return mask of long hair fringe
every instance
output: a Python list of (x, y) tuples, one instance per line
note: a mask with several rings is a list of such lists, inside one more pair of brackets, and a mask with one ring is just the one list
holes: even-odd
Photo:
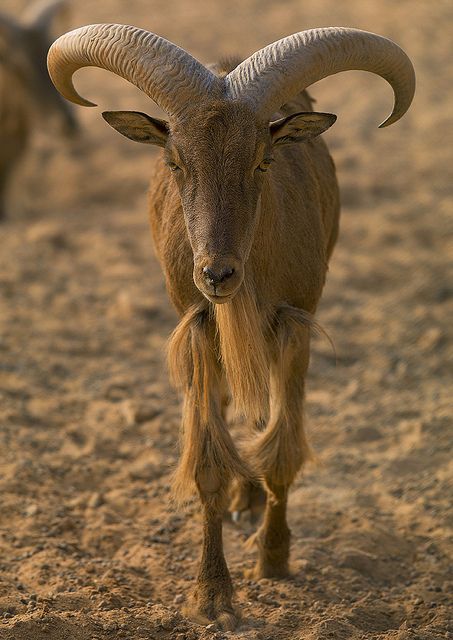
[(220, 365), (215, 348), (213, 323), (208, 313), (207, 305), (203, 303), (189, 309), (171, 336), (168, 353), (168, 360), (171, 377), (175, 385), (187, 392), (182, 415), (181, 445), (182, 455), (172, 483), (174, 500), (179, 504), (184, 504), (203, 483), (209, 485), (214, 489), (211, 493), (203, 491), (204, 500), (210, 500), (212, 508), (219, 510), (225, 501), (228, 482), (233, 477), (252, 479), (253, 473), (240, 457), (233, 442), (227, 426), (221, 415), (221, 398), (217, 390), (220, 383)]
[(222, 305), (214, 305), (214, 315), (219, 339), (220, 357), (226, 373), (228, 384), (236, 411), (244, 413), (250, 420), (259, 421), (268, 414), (269, 375), (270, 357), (267, 338), (267, 334), (270, 329), (267, 316), (264, 310), (259, 309), (253, 289), (245, 280), (239, 291), (231, 301)]
[(287, 398), (288, 378), (294, 358), (308, 352), (307, 335), (310, 330), (320, 330), (312, 315), (304, 310), (283, 303), (277, 310), (274, 323), (275, 348), (273, 361), (271, 365), (271, 396), (270, 417), (266, 429), (254, 437), (249, 447), (249, 458), (254, 469), (274, 485), (290, 485), (303, 463), (315, 459), (307, 438), (304, 426), (303, 398), (303, 384), (301, 384), (300, 398), (291, 401)]

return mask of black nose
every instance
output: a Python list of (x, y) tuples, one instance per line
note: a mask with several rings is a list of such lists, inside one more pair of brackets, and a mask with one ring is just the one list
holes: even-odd
[(234, 273), (234, 269), (229, 267), (225, 267), (218, 272), (217, 272), (212, 269), (208, 267), (203, 267), (203, 273), (205, 278), (208, 283), (212, 285), (217, 285), (225, 281), (231, 277)]

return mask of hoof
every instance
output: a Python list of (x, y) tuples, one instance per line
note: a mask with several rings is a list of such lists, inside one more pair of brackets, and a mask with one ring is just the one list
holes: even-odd
[(261, 528), (251, 536), (246, 542), (246, 548), (250, 550), (256, 548), (258, 552), (258, 558), (255, 566), (244, 574), (248, 579), (273, 578), (280, 579), (290, 577), (289, 562), (289, 533), (273, 547), (264, 543), (265, 537), (263, 529)]
[(232, 602), (232, 587), (228, 576), (228, 580), (224, 581), (218, 580), (214, 581), (199, 582), (184, 612), (186, 616), (195, 622), (205, 625), (214, 624), (220, 629), (226, 631), (233, 630), (237, 627), (239, 620), (239, 616), (233, 607)]
[(287, 565), (271, 565), (271, 564), (258, 561), (256, 565), (251, 569), (244, 571), (244, 577), (251, 580), (257, 580), (265, 578), (272, 579), (284, 579), (290, 577), (291, 574)]
[(248, 481), (237, 481), (233, 484), (229, 509), (232, 521), (236, 524), (240, 522), (243, 513), (248, 511), (250, 515), (250, 523), (255, 526), (260, 519), (264, 511), (266, 503), (266, 493), (260, 484)]
[(213, 623), (219, 630), (228, 631), (234, 630), (238, 625), (240, 620), (239, 616), (234, 610), (232, 606), (227, 608), (217, 607), (214, 604), (207, 607), (203, 606), (198, 606), (194, 600), (192, 607), (187, 607), (184, 611), (185, 616), (194, 622), (205, 626)]

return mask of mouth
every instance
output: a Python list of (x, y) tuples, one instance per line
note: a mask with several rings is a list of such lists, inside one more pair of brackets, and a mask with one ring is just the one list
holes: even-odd
[(209, 294), (203, 292), (203, 295), (211, 302), (215, 304), (223, 304), (229, 301), (233, 298), (234, 294), (219, 295)]
[[(231, 301), (237, 293), (242, 285), (244, 275), (243, 270), (242, 263), (234, 262), (234, 268), (230, 268), (229, 271), (220, 277), (225, 269), (221, 264), (213, 263), (209, 268), (202, 262), (195, 266), (193, 276), (194, 284), (207, 300), (213, 304), (224, 304)], [(229, 263), (233, 264), (233, 259), (229, 259)]]

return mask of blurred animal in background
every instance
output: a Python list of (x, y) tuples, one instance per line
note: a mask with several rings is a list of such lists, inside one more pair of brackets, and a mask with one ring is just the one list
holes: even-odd
[(63, 135), (72, 136), (77, 132), (77, 123), (72, 108), (55, 89), (47, 73), (46, 60), (49, 47), (55, 36), (55, 27), (59, 21), (67, 22), (68, 5), (64, 0), (46, 0), (30, 5), (19, 20), (0, 12), (0, 219), (6, 215), (6, 191), (13, 172), (20, 162), (29, 144), (32, 131), (37, 129), (46, 128), (50, 131), (49, 122), (57, 120)]
[[(163, 147), (150, 190), (150, 218), (157, 252), (165, 273), (168, 292), (181, 317), (170, 343), (170, 370), (184, 391), (181, 457), (175, 477), (175, 493), (182, 501), (197, 492), (202, 505), (203, 537), (201, 561), (189, 615), (202, 622), (213, 620), (225, 628), (233, 628), (238, 620), (232, 605), (232, 584), (223, 551), (222, 522), (232, 478), (237, 479), (231, 507), (237, 521), (240, 512), (266, 496), (262, 523), (253, 539), (259, 551), (252, 578), (284, 577), (289, 571), (290, 532), (286, 520), (287, 492), (301, 466), (310, 454), (303, 423), (304, 381), (308, 365), (310, 332), (338, 231), (339, 197), (333, 161), (319, 136), (335, 122), (335, 115), (314, 112), (305, 89), (322, 78), (354, 68), (379, 74), (391, 84), (396, 98), (393, 111), (381, 127), (399, 120), (411, 105), (415, 84), (414, 68), (406, 55), (394, 42), (375, 34), (347, 28), (314, 29), (294, 34), (262, 49), (243, 62), (227, 61), (209, 70), (179, 47), (152, 33), (129, 26), (106, 24), (85, 26), (59, 38), (49, 50), (49, 71), (58, 90), (73, 103), (93, 106), (75, 92), (71, 77), (78, 68), (92, 65), (109, 70), (137, 85), (168, 114), (168, 122), (137, 112), (104, 112), (107, 123), (132, 140)], [(250, 439), (240, 455), (226, 426), (225, 405), (229, 394), (249, 423)]]

